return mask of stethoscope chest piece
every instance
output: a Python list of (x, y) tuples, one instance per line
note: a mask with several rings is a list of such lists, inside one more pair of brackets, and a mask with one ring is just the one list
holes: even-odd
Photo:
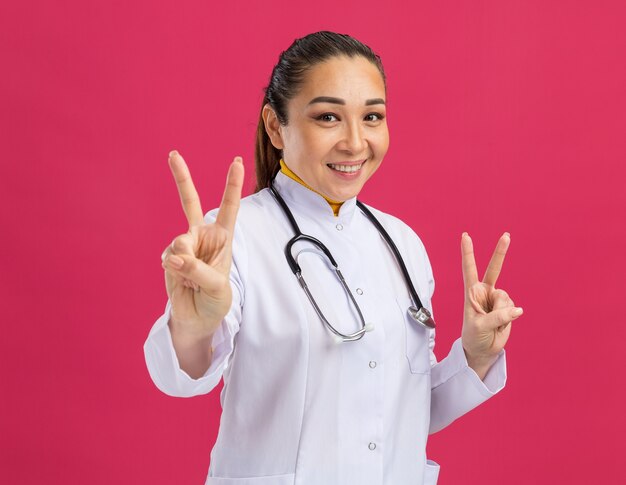
[(419, 310), (414, 306), (409, 306), (408, 311), (409, 315), (418, 323), (426, 328), (435, 329), (435, 323), (430, 312), (426, 308), (422, 306)]

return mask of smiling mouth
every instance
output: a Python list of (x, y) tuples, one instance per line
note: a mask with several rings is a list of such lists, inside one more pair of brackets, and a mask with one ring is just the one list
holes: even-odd
[(327, 166), (334, 170), (345, 173), (353, 173), (359, 171), (363, 165), (364, 165), (365, 161), (355, 165), (339, 164), (330, 164), (332, 163), (327, 164)]

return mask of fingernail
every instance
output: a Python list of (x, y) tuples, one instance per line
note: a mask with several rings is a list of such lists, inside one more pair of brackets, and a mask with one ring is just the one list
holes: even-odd
[(509, 232), (505, 232), (504, 235), (510, 238), (510, 233)]
[(169, 154), (169, 159), (173, 158), (174, 156), (178, 154), (177, 150), (172, 150)]
[(238, 156), (236, 156), (235, 159), (235, 161), (239, 163), (243, 163), (243, 161), (242, 157)]
[(512, 315), (515, 317), (517, 317), (523, 314), (523, 310), (521, 307), (517, 307), (512, 311)]
[(174, 268), (179, 269), (183, 267), (184, 261), (183, 259), (175, 255), (171, 255), (168, 259), (170, 263)]
[(462, 234), (462, 238), (464, 236), (468, 236), (468, 233), (467, 232), (463, 232)]

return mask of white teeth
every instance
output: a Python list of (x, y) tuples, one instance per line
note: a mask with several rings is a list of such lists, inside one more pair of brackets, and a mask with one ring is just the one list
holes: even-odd
[(362, 167), (363, 163), (360, 163), (362, 164), (351, 166), (330, 164), (326, 164), (335, 170), (348, 173), (352, 173), (357, 171)]

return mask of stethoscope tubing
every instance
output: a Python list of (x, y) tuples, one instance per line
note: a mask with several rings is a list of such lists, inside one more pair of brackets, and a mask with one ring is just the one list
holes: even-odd
[[(343, 276), (340, 271), (337, 263), (330, 252), (322, 242), (311, 236), (303, 234), (286, 203), (275, 188), (272, 181), (269, 187), (270, 191), (283, 210), (291, 225), (295, 235), (285, 246), (285, 256), (290, 267), (318, 315), (325, 325), (336, 337), (346, 341), (352, 341), (360, 339), (366, 332), (372, 329), (371, 325), (366, 324), (362, 313)], [(310, 292), (302, 275), (301, 269), (291, 252), (293, 245), (299, 241), (308, 241), (323, 251), (333, 266), (342, 285), (348, 294), (358, 312), (362, 327), (359, 331), (352, 334), (343, 334), (337, 330), (327, 321)], [(372, 223), (390, 248), (399, 266), (415, 307), (409, 307), (408, 312), (415, 321), (426, 327), (435, 328), (434, 321), (428, 311), (423, 305), (414, 287), (403, 259), (397, 247), (388, 233), (368, 208), (357, 199), (356, 203), (359, 208)]]

